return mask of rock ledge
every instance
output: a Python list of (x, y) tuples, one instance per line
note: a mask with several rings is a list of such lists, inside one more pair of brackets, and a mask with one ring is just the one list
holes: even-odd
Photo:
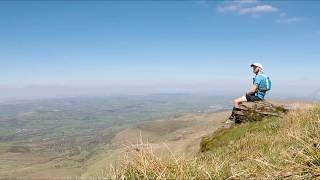
[(289, 111), (289, 109), (283, 106), (278, 106), (271, 103), (267, 101), (257, 101), (255, 102), (244, 102), (238, 107), (233, 109), (232, 113), (229, 119), (234, 121), (236, 123), (241, 123), (251, 121), (260, 121), (265, 117), (272, 117), (270, 116), (280, 117)]

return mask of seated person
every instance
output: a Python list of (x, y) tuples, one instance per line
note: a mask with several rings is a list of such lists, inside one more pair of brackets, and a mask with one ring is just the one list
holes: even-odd
[[(234, 110), (243, 102), (249, 101), (250, 102), (259, 101), (263, 101), (265, 96), (266, 92), (271, 89), (271, 82), (270, 78), (263, 73), (264, 70), (262, 65), (259, 63), (250, 64), (253, 69), (253, 74), (254, 72), (255, 76), (253, 79), (253, 84), (251, 88), (246, 94), (247, 95), (238, 98), (234, 100), (234, 106), (233, 110)], [(231, 115), (229, 119), (233, 119), (233, 115)]]

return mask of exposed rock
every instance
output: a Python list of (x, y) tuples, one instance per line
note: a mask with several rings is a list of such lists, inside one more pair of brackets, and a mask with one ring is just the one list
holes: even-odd
[(266, 101), (257, 101), (255, 102), (244, 102), (238, 107), (233, 109), (232, 113), (229, 119), (234, 121), (235, 123), (239, 123), (251, 121), (260, 121), (265, 117), (275, 116), (278, 117), (282, 116), (282, 114), (287, 113), (289, 109), (283, 106), (278, 106)]

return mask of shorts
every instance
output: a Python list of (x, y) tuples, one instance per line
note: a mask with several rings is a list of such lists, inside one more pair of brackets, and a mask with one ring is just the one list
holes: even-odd
[(246, 98), (248, 102), (261, 101), (263, 100), (258, 97), (253, 95), (247, 94), (246, 93)]

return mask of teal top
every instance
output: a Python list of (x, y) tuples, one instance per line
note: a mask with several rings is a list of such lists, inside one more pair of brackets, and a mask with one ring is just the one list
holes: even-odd
[(267, 76), (263, 74), (260, 74), (256, 75), (253, 79), (253, 84), (256, 84), (258, 87), (258, 89), (256, 93), (255, 92), (255, 96), (259, 97), (260, 99), (264, 100), (265, 94), (266, 96), (266, 91), (270, 89), (271, 88), (267, 86), (269, 86), (269, 81), (268, 83), (269, 79), (268, 76)]

